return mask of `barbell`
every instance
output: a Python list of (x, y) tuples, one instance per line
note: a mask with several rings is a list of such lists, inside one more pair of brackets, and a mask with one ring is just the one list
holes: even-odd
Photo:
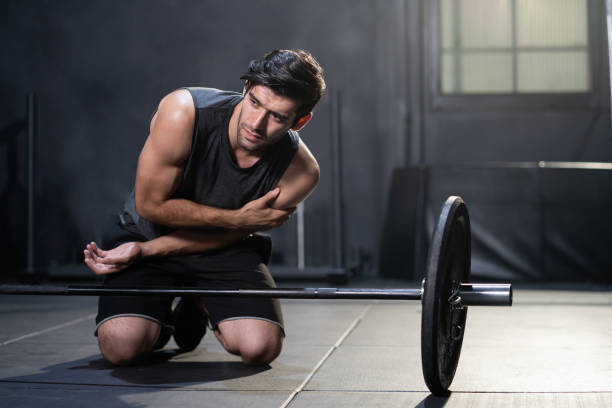
[(151, 287), (130, 288), (126, 287), (106, 287), (99, 285), (20, 285), (8, 284), (0, 285), (0, 294), (25, 295), (74, 295), (78, 296), (131, 295), (228, 297), (318, 299), (371, 299), (422, 300), (421, 339), (421, 353), (423, 373), (426, 385), (433, 394), (441, 396), (447, 395), (458, 364), (464, 334), (468, 306), (512, 306), (512, 285), (508, 284), (469, 283), (471, 252), (470, 222), (466, 205), (459, 196), (451, 196), (444, 202), (430, 246), (426, 274), (420, 288), (410, 289), (316, 288), (225, 289), (211, 289), (192, 287), (173, 287), (169, 288)]

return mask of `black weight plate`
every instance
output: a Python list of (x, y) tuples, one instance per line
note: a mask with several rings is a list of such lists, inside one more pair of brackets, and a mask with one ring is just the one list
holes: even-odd
[(448, 395), (448, 389), (453, 379), (460, 355), (467, 314), (467, 309), (457, 309), (452, 307), (449, 302), (454, 287), (460, 283), (469, 281), (471, 252), (470, 223), (466, 205), (460, 197), (451, 196), (445, 202), (435, 229), (430, 248), (426, 276), (422, 298), (421, 348), (423, 373), (428, 388), (435, 395)]

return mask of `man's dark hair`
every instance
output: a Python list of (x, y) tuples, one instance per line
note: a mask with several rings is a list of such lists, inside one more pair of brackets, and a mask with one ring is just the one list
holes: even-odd
[(247, 91), (255, 85), (263, 85), (272, 89), (276, 94), (288, 97), (300, 103), (295, 121), (311, 112), (320, 99), (325, 88), (325, 83), (323, 77), (323, 70), (317, 61), (309, 52), (302, 50), (276, 50), (266, 54), (263, 58), (251, 61), (247, 72), (239, 79), (246, 80)]

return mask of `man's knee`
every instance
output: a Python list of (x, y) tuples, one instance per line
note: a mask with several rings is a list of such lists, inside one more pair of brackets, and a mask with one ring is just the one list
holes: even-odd
[(266, 336), (262, 338), (253, 338), (241, 345), (240, 350), (240, 355), (244, 363), (251, 365), (265, 365), (269, 364), (277, 358), (281, 351), (282, 347), (282, 336)]
[(255, 365), (267, 365), (277, 358), (281, 351), (283, 342), (283, 333), (279, 326), (275, 324), (261, 320), (255, 319), (239, 319), (220, 323), (216, 335), (226, 350), (234, 354), (239, 355), (246, 364)]
[(151, 350), (160, 332), (160, 325), (152, 321), (146, 319), (135, 317), (119, 317), (109, 320), (102, 324), (98, 329), (98, 341), (100, 350), (105, 359), (110, 363), (116, 365), (128, 365), (136, 363), (143, 357), (143, 355)]

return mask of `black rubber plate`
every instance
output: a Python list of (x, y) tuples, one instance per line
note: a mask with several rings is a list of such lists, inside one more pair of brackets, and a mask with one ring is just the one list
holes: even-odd
[(431, 242), (422, 302), (421, 352), (424, 378), (429, 390), (435, 395), (448, 395), (448, 389), (453, 379), (458, 364), (466, 321), (467, 309), (454, 309), (449, 302), (454, 286), (462, 282), (468, 282), (470, 273), (471, 241), (469, 216), (463, 200), (456, 196), (450, 196), (444, 204)]

